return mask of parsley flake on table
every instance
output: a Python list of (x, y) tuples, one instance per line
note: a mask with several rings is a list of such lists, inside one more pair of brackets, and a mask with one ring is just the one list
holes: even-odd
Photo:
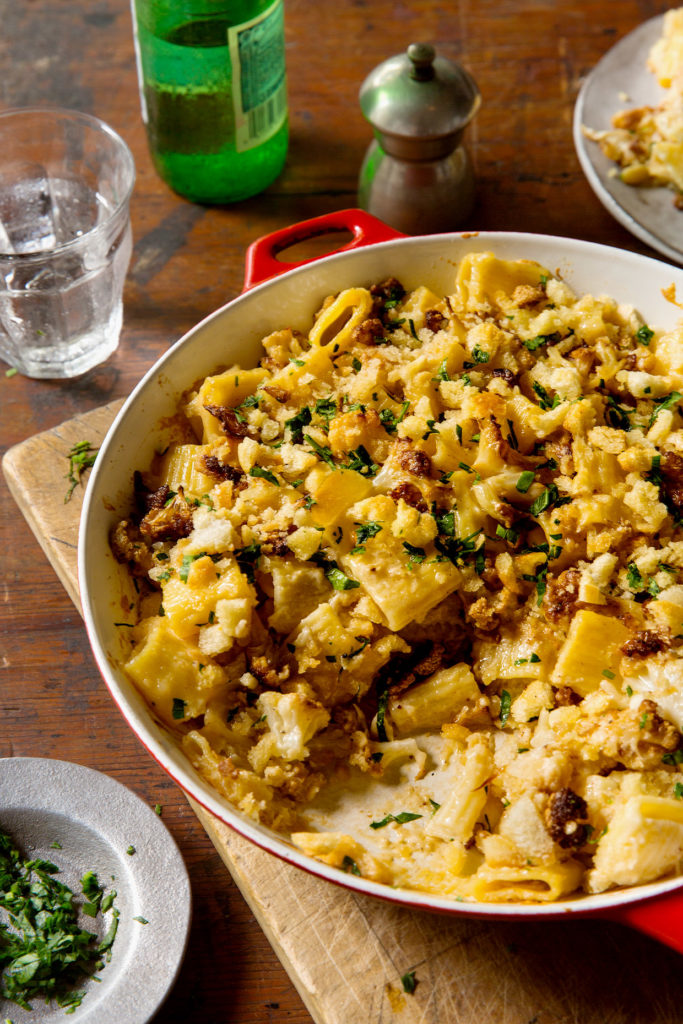
[(401, 978), (401, 981), (404, 992), (408, 994), (413, 994), (417, 985), (417, 981), (415, 976), (416, 972), (414, 970), (405, 973)]
[(75, 444), (70, 450), (67, 455), (69, 462), (69, 471), (66, 475), (70, 485), (64, 499), (64, 504), (70, 500), (74, 490), (80, 481), (84, 472), (93, 466), (99, 449), (93, 447), (89, 441), (83, 441)]

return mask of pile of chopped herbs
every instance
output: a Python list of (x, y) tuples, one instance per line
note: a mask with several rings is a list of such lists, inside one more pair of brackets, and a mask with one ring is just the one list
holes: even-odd
[[(83, 901), (79, 903), (69, 887), (55, 878), (60, 869), (48, 860), (24, 858), (9, 836), (0, 829), (0, 908), (6, 912), (0, 920), (0, 996), (32, 1011), (30, 999), (41, 998), (48, 1002), (52, 999), (69, 1014), (81, 1004), (85, 993), (77, 987), (103, 967), (114, 941), (119, 915), (113, 904), (116, 894), (113, 890), (105, 895), (93, 872), (87, 872), (81, 881)], [(91, 917), (112, 910), (111, 926), (102, 941), (94, 934), (80, 927), (78, 921), (79, 911)]]

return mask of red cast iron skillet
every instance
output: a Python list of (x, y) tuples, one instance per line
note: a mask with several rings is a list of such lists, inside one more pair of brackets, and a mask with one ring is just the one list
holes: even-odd
[[(650, 325), (672, 327), (678, 315), (660, 291), (673, 283), (683, 296), (683, 271), (653, 259), (593, 243), (520, 233), (469, 233), (407, 238), (360, 210), (345, 210), (297, 224), (257, 240), (247, 251), (244, 293), (205, 319), (168, 350), (137, 386), (118, 415), (101, 448), (85, 497), (79, 541), (79, 584), (87, 630), (97, 663), (116, 704), (149, 753), (194, 800), (252, 842), (302, 869), (334, 883), (405, 906), (449, 914), (494, 918), (559, 918), (568, 914), (608, 918), (634, 927), (683, 952), (683, 879), (675, 878), (596, 895), (574, 897), (552, 904), (515, 904), (461, 903), (415, 891), (397, 890), (344, 873), (307, 857), (281, 837), (242, 815), (198, 776), (153, 716), (119, 666), (126, 649), (116, 622), (121, 620), (126, 573), (112, 558), (108, 541), (109, 529), (130, 510), (133, 470), (148, 465), (163, 433), (163, 420), (173, 415), (180, 394), (198, 379), (232, 362), (255, 366), (261, 351), (260, 338), (283, 325), (305, 329), (324, 297), (343, 288), (397, 276), (408, 289), (427, 283), (438, 293), (452, 290), (456, 264), (467, 251), (493, 251), (502, 258), (532, 258), (558, 273), (579, 291), (606, 294), (635, 305)], [(298, 243), (341, 232), (351, 233), (351, 240), (325, 256), (286, 263), (277, 256)]]

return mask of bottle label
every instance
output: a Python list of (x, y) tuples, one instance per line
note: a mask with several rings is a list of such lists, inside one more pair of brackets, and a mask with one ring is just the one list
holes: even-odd
[(276, 133), (286, 119), (287, 105), (284, 42), (284, 13), (282, 0), (276, 1), (257, 17), (228, 30), (228, 43), (232, 65), (234, 111), (235, 115), (235, 143), (238, 153), (258, 145)]

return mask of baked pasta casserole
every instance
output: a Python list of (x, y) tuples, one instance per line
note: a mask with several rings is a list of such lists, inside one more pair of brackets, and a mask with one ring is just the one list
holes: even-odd
[(556, 274), (536, 263), (477, 252), (459, 261), (450, 295), (436, 295), (426, 285), (407, 292), (394, 277), (326, 298), (305, 335), (286, 326), (263, 339), (263, 357), (257, 367), (229, 366), (195, 383), (180, 401), (171, 444), (134, 478), (135, 510), (112, 531), (112, 551), (134, 576), (139, 596), (124, 670), (199, 774), (240, 811), (277, 831), (312, 858), (373, 881), (467, 901), (542, 901), (646, 882), (677, 872), (683, 849), (683, 414), (683, 327), (663, 334), (615, 298), (575, 294)]

